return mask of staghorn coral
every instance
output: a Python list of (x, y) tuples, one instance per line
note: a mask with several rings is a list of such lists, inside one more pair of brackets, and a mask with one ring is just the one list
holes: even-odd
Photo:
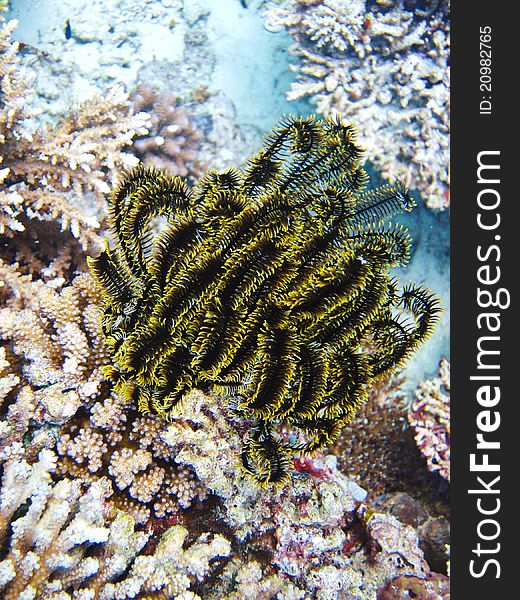
[(356, 120), (361, 135), (369, 150), (371, 159), (386, 178), (398, 179), (422, 192), (429, 207), (444, 209), (449, 203), (449, 1), (409, 3), (404, 0), (391, 0), (377, 3), (364, 0), (286, 0), (279, 5), (270, 5), (264, 15), (268, 29), (275, 31), (285, 27), (295, 41), (290, 50), (298, 59), (296, 79), (286, 97), (291, 100), (309, 96), (320, 114), (328, 116), (338, 113)]
[[(69, 229), (85, 248), (91, 244), (99, 245), (99, 207), (103, 206), (104, 194), (118, 170), (135, 164), (135, 157), (123, 152), (123, 148), (131, 143), (133, 137), (146, 131), (146, 115), (132, 112), (127, 94), (121, 86), (114, 86), (102, 96), (91, 99), (76, 107), (53, 128), (45, 127), (31, 132), (30, 115), (23, 108), (30, 89), (31, 77), (19, 67), (18, 43), (11, 41), (10, 36), (17, 23), (12, 21), (2, 27), (0, 35), (0, 93), (2, 97), (0, 116), (0, 234), (10, 236), (34, 226), (30, 220), (59, 221), (62, 231)], [(82, 208), (78, 207), (80, 199)]]
[(200, 175), (201, 166), (198, 160), (199, 146), (202, 139), (202, 134), (193, 122), (187, 109), (178, 105), (176, 95), (169, 93), (157, 94), (150, 85), (141, 84), (130, 96), (133, 107), (136, 112), (149, 114), (148, 129), (148, 134), (134, 137), (132, 152), (147, 166), (167, 169), (170, 173), (184, 177)]
[(0, 592), (5, 600), (51, 597), (66, 600), (74, 598), (95, 598), (101, 600), (123, 600), (136, 597), (190, 599), (195, 600), (200, 597), (188, 589), (213, 571), (215, 559), (230, 554), (230, 543), (221, 535), (206, 532), (186, 544), (188, 531), (180, 526), (171, 527), (150, 547), (150, 533), (135, 531), (135, 520), (123, 512), (108, 514), (106, 500), (109, 493), (108, 482), (102, 478), (89, 485), (65, 478), (53, 483), (51, 475), (56, 467), (56, 456), (48, 449), (41, 450), (37, 461), (30, 465), (23, 456), (23, 446), (14, 444), (1, 451), (0, 460), (4, 467), (0, 497), (0, 538), (2, 542), (2, 554), (0, 558)]
[(428, 468), (431, 472), (437, 472), (448, 481), (450, 480), (450, 363), (444, 358), (440, 363), (439, 376), (431, 380), (427, 380), (420, 383), (416, 391), (416, 399), (410, 408), (408, 419), (415, 431), (415, 438), (417, 445), (426, 459)]
[[(29, 230), (16, 234), (16, 240), (4, 243), (1, 260), (15, 266), (20, 275), (30, 275), (36, 280), (40, 279), (55, 289), (59, 288), (66, 282), (72, 280), (77, 274), (87, 271), (85, 255), (80, 245), (70, 232), (61, 232), (58, 223), (54, 221), (41, 222), (33, 222)], [(97, 243), (101, 240), (97, 237)]]
[[(5, 557), (0, 563), (0, 587), (3, 591), (2, 596), (6, 600), (41, 597), (41, 592), (53, 590), (49, 575), (62, 569), (71, 569), (73, 574), (82, 579), (93, 573), (93, 559), (83, 556), (84, 552), (76, 552), (86, 543), (99, 543), (107, 540), (109, 532), (103, 521), (103, 489), (99, 486), (91, 488), (84, 496), (80, 484), (64, 479), (53, 486), (50, 473), (55, 469), (56, 457), (50, 450), (42, 450), (37, 462), (31, 465), (21, 456), (23, 448), (11, 446), (4, 450), (2, 457), (5, 461), (0, 498), (0, 535), (5, 540), (8, 527), (12, 530), (9, 547)], [(23, 516), (16, 517), (16, 510), (31, 500)]]
[[(127, 174), (110, 197), (110, 220), (118, 245), (88, 262), (105, 298), (103, 328), (114, 365), (105, 371), (115, 382), (115, 388), (123, 397), (131, 399), (143, 413), (154, 412), (166, 418), (185, 393), (194, 387), (214, 384), (218, 390), (238, 390), (238, 411), (256, 420), (242, 451), (243, 466), (262, 483), (283, 481), (293, 453), (316, 451), (333, 441), (367, 395), (368, 389), (377, 379), (401, 366), (431, 332), (437, 320), (438, 302), (428, 290), (410, 285), (401, 290), (388, 274), (389, 267), (407, 262), (410, 241), (401, 227), (384, 228), (385, 217), (414, 205), (401, 184), (364, 192), (367, 176), (361, 168), (355, 128), (340, 121), (287, 118), (267, 137), (265, 147), (248, 161), (245, 171), (208, 172), (192, 191), (181, 179), (140, 167)], [(274, 427), (283, 420), (303, 434), (293, 442), (278, 437)], [(153, 228), (161, 217), (167, 226), (154, 237)]]

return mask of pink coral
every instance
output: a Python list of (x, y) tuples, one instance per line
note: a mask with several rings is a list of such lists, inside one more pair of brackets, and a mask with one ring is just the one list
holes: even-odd
[(446, 479), (450, 481), (450, 366), (448, 361), (443, 359), (440, 364), (439, 377), (421, 382), (416, 391), (416, 400), (411, 407), (408, 417), (410, 423), (415, 429), (415, 439), (417, 444), (427, 461), (428, 469), (433, 472), (437, 471)]

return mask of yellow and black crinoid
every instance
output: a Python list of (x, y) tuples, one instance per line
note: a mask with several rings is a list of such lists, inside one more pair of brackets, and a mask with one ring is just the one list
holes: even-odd
[[(336, 120), (310, 118), (284, 118), (266, 139), (264, 147), (241, 169), (207, 172), (192, 190), (178, 177), (139, 166), (125, 176), (109, 197), (110, 223), (118, 244), (90, 261), (90, 269), (104, 293), (103, 331), (114, 362), (109, 371), (118, 392), (132, 396), (141, 412), (152, 412), (166, 418), (188, 390), (211, 383), (217, 391), (238, 393), (240, 411), (255, 422), (242, 452), (245, 469), (263, 483), (284, 481), (294, 453), (314, 452), (334, 440), (366, 396), (375, 379), (400, 367), (431, 332), (439, 314), (438, 302), (426, 288), (410, 286), (401, 289), (389, 273), (390, 268), (408, 261), (410, 238), (402, 228), (382, 225), (388, 216), (415, 206), (406, 189), (400, 183), (366, 191), (368, 177), (360, 165), (362, 155), (353, 125)], [(275, 432), (279, 423), (301, 432), (293, 442)]]

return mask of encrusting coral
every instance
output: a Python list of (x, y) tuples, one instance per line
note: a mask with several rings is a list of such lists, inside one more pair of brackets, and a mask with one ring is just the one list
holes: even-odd
[[(407, 262), (410, 240), (401, 227), (383, 227), (385, 217), (414, 206), (411, 198), (401, 184), (364, 192), (367, 177), (360, 165), (362, 152), (356, 141), (355, 128), (340, 121), (286, 118), (267, 138), (264, 148), (250, 159), (243, 171), (208, 172), (191, 191), (182, 179), (140, 166), (126, 175), (110, 196), (110, 223), (118, 244), (88, 262), (104, 296), (103, 332), (114, 364), (104, 372), (114, 380), (116, 392), (133, 401), (143, 413), (153, 412), (167, 418), (188, 390), (213, 383), (217, 390), (237, 392), (237, 411), (255, 420), (242, 451), (243, 466), (261, 482), (283, 481), (292, 454), (319, 450), (335, 439), (378, 378), (399, 368), (430, 334), (439, 316), (438, 300), (426, 289), (410, 285), (401, 290), (388, 273), (390, 267)], [(276, 434), (275, 428), (282, 420), (301, 433), (292, 441)], [(167, 222), (162, 231), (154, 236), (157, 219)]]
[[(123, 152), (123, 148), (131, 143), (133, 137), (146, 131), (147, 114), (133, 113), (127, 93), (121, 86), (115, 86), (100, 97), (94, 98), (76, 107), (53, 128), (46, 126), (35, 131), (31, 130), (31, 115), (24, 110), (25, 99), (30, 92), (31, 75), (20, 68), (17, 42), (11, 41), (10, 36), (17, 23), (13, 21), (3, 26), (0, 35), (0, 93), (2, 100), (0, 111), (0, 234), (10, 236), (27, 228), (33, 219), (59, 222), (62, 230), (69, 230), (86, 247), (95, 243), (99, 245), (99, 206), (103, 206), (104, 196), (117, 172), (136, 163), (136, 158)], [(82, 209), (77, 206), (80, 197)], [(83, 210), (91, 204), (91, 210)]]
[(402, 180), (407, 186), (420, 189), (429, 207), (444, 209), (449, 205), (449, 1), (431, 2), (408, 2), (404, 0), (387, 0), (375, 2), (364, 0), (285, 0), (280, 3), (272, 3), (264, 13), (267, 27), (274, 32), (286, 27), (294, 42), (289, 51), (299, 59), (293, 69), (297, 74), (287, 98), (292, 100), (309, 96), (321, 115), (330, 116), (337, 114), (355, 119), (373, 162), (385, 178)]
[(438, 377), (420, 383), (416, 392), (416, 399), (410, 408), (408, 419), (415, 431), (415, 438), (417, 445), (427, 461), (428, 469), (433, 472), (437, 472), (449, 482), (450, 476), (450, 363), (444, 358), (440, 364)]
[(130, 98), (135, 112), (149, 114), (148, 131), (146, 135), (137, 135), (133, 141), (132, 151), (144, 165), (154, 167), (167, 169), (171, 174), (184, 177), (201, 175), (201, 167), (198, 157), (202, 134), (196, 126), (187, 109), (179, 105), (176, 96), (170, 93), (157, 94), (150, 85), (142, 84), (132, 92)]

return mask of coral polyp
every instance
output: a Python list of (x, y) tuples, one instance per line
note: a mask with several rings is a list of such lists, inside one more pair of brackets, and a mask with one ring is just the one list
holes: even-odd
[[(191, 190), (181, 178), (140, 166), (125, 175), (109, 199), (110, 221), (117, 245), (90, 259), (90, 268), (104, 295), (103, 329), (113, 364), (106, 369), (120, 395), (135, 402), (141, 412), (171, 418), (180, 406), (189, 419), (189, 405), (179, 402), (190, 389), (212, 385), (217, 392), (231, 394), (237, 398), (235, 409), (251, 427), (242, 452), (243, 467), (262, 483), (285, 481), (293, 454), (315, 452), (333, 441), (367, 396), (369, 387), (378, 379), (400, 368), (432, 331), (439, 312), (438, 300), (426, 289), (409, 285), (401, 289), (389, 270), (408, 261), (410, 240), (403, 227), (383, 224), (387, 217), (415, 206), (406, 189), (399, 183), (367, 191), (368, 177), (361, 165), (363, 152), (357, 141), (355, 127), (338, 119), (286, 118), (266, 137), (264, 147), (241, 168), (207, 172)], [(292, 427), (294, 435), (284, 433)]]

